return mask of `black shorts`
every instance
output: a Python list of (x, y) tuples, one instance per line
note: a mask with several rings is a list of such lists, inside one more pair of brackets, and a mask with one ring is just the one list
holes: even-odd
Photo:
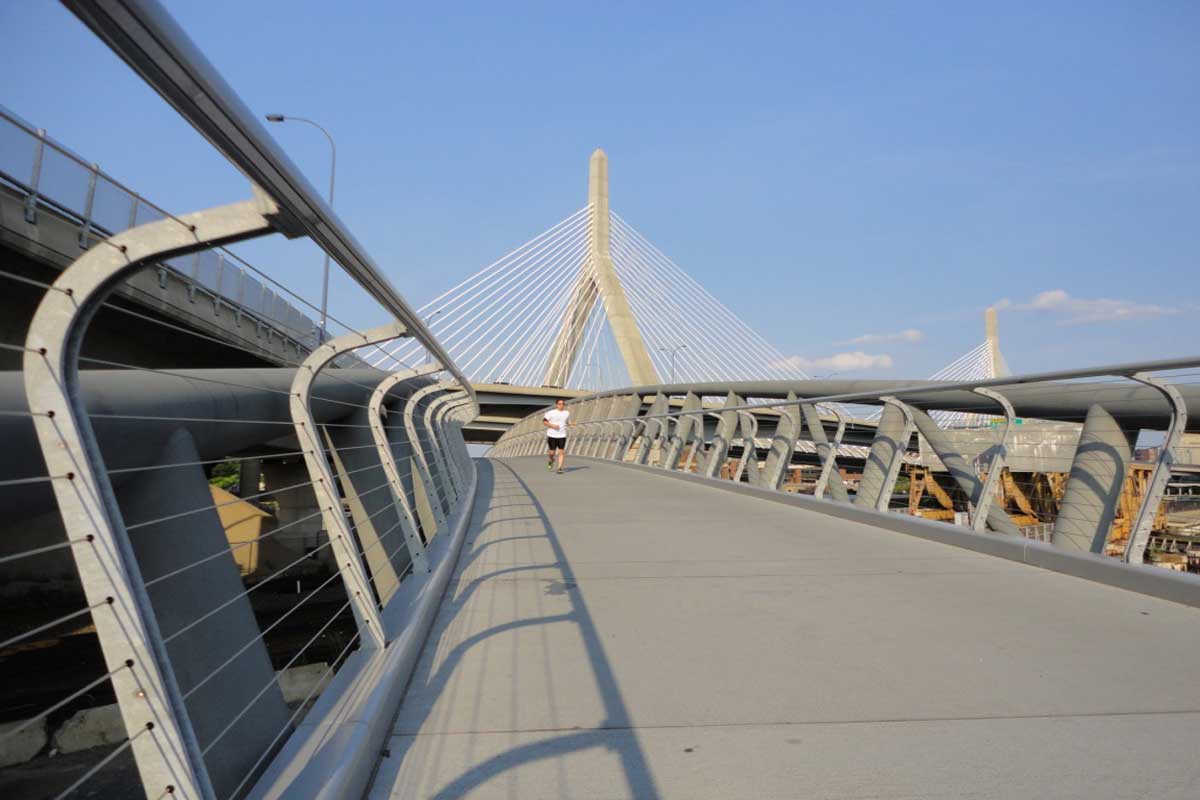
[(565, 449), (566, 437), (548, 437), (547, 438), (548, 447), (551, 452), (558, 449)]

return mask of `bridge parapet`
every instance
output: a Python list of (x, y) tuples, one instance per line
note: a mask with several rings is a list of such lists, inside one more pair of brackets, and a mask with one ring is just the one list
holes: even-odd
[[(3, 234), (10, 246), (34, 256), (39, 262), (64, 267), (99, 242), (136, 226), (172, 217), (169, 212), (13, 114), (0, 107), (0, 199)], [(118, 295), (190, 327), (201, 328), (271, 363), (294, 363), (317, 346), (321, 335), (317, 325), (297, 304), (293, 290), (227, 248), (215, 247), (166, 258), (127, 278), (118, 289)]]
[[(1200, 407), (1200, 357), (969, 381), (781, 381), (684, 384), (632, 387), (571, 400), (575, 442), (568, 448), (577, 454), (685, 472), (773, 491), (808, 494), (824, 502), (939, 521), (977, 532), (1042, 540), (1064, 550), (1112, 556), (1130, 564), (1150, 562), (1179, 571), (1200, 572), (1200, 476), (1195, 468), (1200, 420), (1188, 410)], [(489, 455), (502, 457), (534, 455), (544, 450), (540, 411), (526, 418), (501, 437)], [(883, 411), (872, 420), (847, 419), (846, 409), (876, 405)]]
[[(250, 199), (182, 215), (165, 212), (9, 115), (0, 114), (0, 177), (22, 205), (20, 225), (29, 236), (75, 224), (74, 253), (50, 275), (0, 271), (0, 286), (31, 295), (29, 324), (5, 325), (0, 347), (23, 363), (21, 372), (0, 372), (0, 493), (8, 522), (0, 556), (9, 613), (0, 653), (18, 679), (7, 681), (5, 708), (20, 708), (19, 718), (0, 719), (0, 747), (25, 753), (0, 767), (0, 785), (36, 785), (42, 794), (204, 798), (353, 795), (363, 789), (466, 532), (477, 478), (460, 429), (480, 411), (473, 388), (428, 328), (230, 89), (158, 6), (132, 1), (111, 17), (105, 4), (81, 2), (71, 8), (251, 180)], [(295, 286), (279, 280), (270, 293), (225, 246), (273, 234), (308, 241), (329, 255), (361, 293), (353, 310), (386, 322), (366, 332), (329, 314), (337, 335), (321, 337), (300, 306), (318, 310)], [(252, 332), (239, 338), (192, 322), (186, 296), (196, 295)], [(364, 354), (401, 337), (419, 343), (429, 362), (416, 366), (389, 357), (368, 368)], [(275, 367), (197, 369), (204, 348), (243, 354)], [(71, 773), (42, 763), (52, 747), (80, 767)], [(138, 302), (158, 289), (179, 308)]]

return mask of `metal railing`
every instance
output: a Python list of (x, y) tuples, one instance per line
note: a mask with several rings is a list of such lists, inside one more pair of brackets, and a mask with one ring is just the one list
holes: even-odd
[[(880, 512), (905, 513), (994, 533), (1039, 539), (1067, 549), (1114, 555), (1133, 564), (1155, 559), (1147, 549), (1152, 532), (1165, 527), (1173, 507), (1162, 500), (1170, 477), (1200, 483), (1193, 455), (1200, 445), (1184, 435), (1200, 430), (1200, 421), (1187, 412), (1200, 404), (1200, 357), (1016, 376), (982, 381), (940, 382), (869, 381), (825, 381), (712, 383), (632, 387), (570, 401), (572, 439), (569, 450), (579, 455), (651, 466), (811, 495)], [(513, 426), (488, 454), (497, 457), (528, 456), (545, 450), (540, 411)], [(838, 405), (845, 403), (880, 406), (879, 423), (846, 420)], [(942, 427), (931, 414), (979, 415), (987, 424), (976, 427)], [(1152, 459), (1139, 462), (1134, 455), (1146, 443)]]
[[(47, 135), (44, 129), (35, 128), (0, 106), (0, 186), (8, 186), (22, 199), (25, 222), (36, 226), (41, 214), (58, 214), (77, 228), (76, 254), (91, 247), (95, 242), (140, 225), (171, 217), (171, 213), (153, 203)], [(160, 284), (172, 279), (185, 285), (189, 306), (204, 297), (218, 315), (224, 306), (269, 337), (273, 335), (294, 346), (296, 352), (313, 350), (319, 339), (318, 325), (288, 299), (296, 295), (285, 286), (225, 248), (215, 248), (161, 261)]]
[[(78, 250), (63, 269), (17, 235), (4, 242), (20, 254), (0, 276), (14, 313), (0, 346), (23, 369), (0, 374), (0, 497), (7, 519), (0, 560), (7, 612), (0, 628), (0, 656), (15, 678), (7, 682), (0, 740), (11, 763), (0, 769), (0, 782), (38, 779), (44, 796), (239, 798), (282, 794), (352, 796), (366, 784), (396, 706), (456, 559), (471, 511), (476, 479), (461, 428), (479, 413), (474, 391), (424, 324), (162, 9), (152, 3), (130, 0), (111, 18), (107, 2), (66, 4), (166, 96), (188, 95), (175, 106), (252, 180), (251, 199), (189, 214), (167, 213), (9, 115), (0, 115), (2, 179), (26, 205), (25, 234), (76, 226)], [(275, 234), (306, 238), (331, 255), (371, 302), (354, 308), (386, 323), (366, 331), (329, 315), (342, 330), (321, 343), (297, 305), (317, 307), (220, 248), (237, 241)], [(251, 321), (293, 341), (295, 351), (263, 368), (263, 350), (253, 341), (218, 335), (145, 295), (145, 275), (165, 274)], [(389, 359), (369, 368), (361, 356), (399, 338), (415, 339), (430, 358), (420, 366)], [(291, 297), (287, 312), (271, 311), (249, 296)], [(50, 770), (44, 760), (53, 752), (71, 755), (72, 769)]]

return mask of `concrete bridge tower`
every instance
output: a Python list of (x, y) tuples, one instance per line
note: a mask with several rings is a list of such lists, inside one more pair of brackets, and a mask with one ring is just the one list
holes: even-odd
[(607, 155), (599, 148), (592, 153), (589, 170), (590, 238), (590, 257), (586, 260), (573, 288), (560, 330), (551, 349), (543, 380), (543, 386), (564, 386), (570, 375), (581, 345), (588, 319), (598, 299), (603, 302), (606, 317), (633, 386), (659, 383), (658, 376), (612, 261), (610, 247), (610, 223)]

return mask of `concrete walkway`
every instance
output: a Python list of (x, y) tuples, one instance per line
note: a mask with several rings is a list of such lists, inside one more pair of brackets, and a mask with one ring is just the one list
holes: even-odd
[(373, 786), (373, 798), (784, 798), (1200, 798), (1200, 700), (1194, 684), (1200, 667), (1200, 610), (799, 509), (597, 462), (576, 461), (562, 477), (549, 473), (539, 458), (481, 462), (475, 517), (456, 573), (419, 663)]

